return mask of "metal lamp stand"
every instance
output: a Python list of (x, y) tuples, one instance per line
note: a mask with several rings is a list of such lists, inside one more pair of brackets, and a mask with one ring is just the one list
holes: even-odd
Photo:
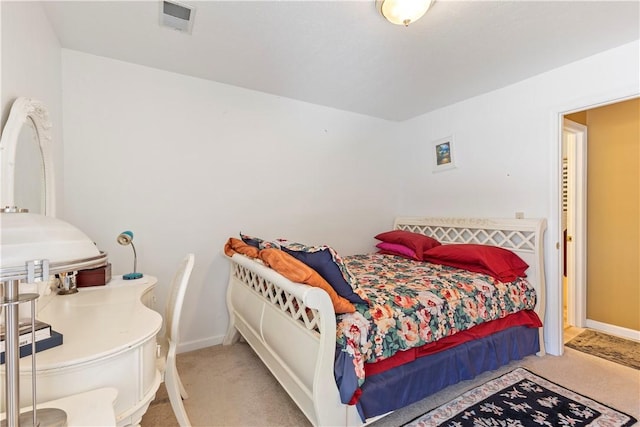
[[(3, 282), (4, 296), (0, 304), (5, 310), (5, 400), (6, 420), (2, 421), (1, 425), (11, 427), (17, 426), (32, 427), (40, 426), (67, 427), (67, 415), (65, 411), (55, 408), (46, 408), (38, 410), (36, 406), (36, 363), (35, 314), (35, 301), (40, 294), (19, 294), (19, 280), (9, 280)], [(31, 325), (32, 343), (32, 368), (32, 404), (33, 410), (20, 415), (19, 366), (19, 334), (19, 303), (31, 301), (32, 321)]]

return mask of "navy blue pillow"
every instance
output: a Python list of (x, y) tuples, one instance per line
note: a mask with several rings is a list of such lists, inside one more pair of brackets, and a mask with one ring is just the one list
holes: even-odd
[(334, 289), (339, 295), (351, 302), (368, 305), (368, 303), (355, 293), (349, 284), (345, 281), (339, 268), (335, 263), (330, 252), (326, 249), (313, 252), (295, 251), (282, 247), (281, 249), (295, 258), (312, 268), (322, 276)]
[(246, 235), (241, 232), (239, 233), (242, 241), (248, 245), (258, 248), (259, 248), (259, 246), (262, 241), (262, 239)]

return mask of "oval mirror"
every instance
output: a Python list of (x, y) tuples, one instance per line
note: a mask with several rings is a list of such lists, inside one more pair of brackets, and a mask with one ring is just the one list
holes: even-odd
[(53, 177), (53, 162), (50, 151), (51, 137), (51, 126), (47, 109), (42, 102), (22, 97), (15, 100), (11, 108), (10, 113), (0, 139), (0, 165), (1, 169), (0, 207), (15, 207), (26, 209), (33, 213), (55, 216), (55, 203)]

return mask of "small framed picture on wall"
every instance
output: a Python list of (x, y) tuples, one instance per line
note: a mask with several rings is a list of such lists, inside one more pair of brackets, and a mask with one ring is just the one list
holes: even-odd
[(438, 140), (432, 143), (433, 167), (433, 172), (438, 172), (455, 168), (453, 144), (453, 137), (449, 136)]

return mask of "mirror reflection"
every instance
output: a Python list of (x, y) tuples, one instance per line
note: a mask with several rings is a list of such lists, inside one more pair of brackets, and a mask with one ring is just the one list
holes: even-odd
[(51, 150), (51, 124), (46, 106), (41, 102), (30, 98), (19, 97), (13, 103), (6, 123), (0, 137), (0, 207), (17, 207), (23, 209), (27, 209), (32, 213), (55, 216), (55, 205), (53, 160)]
[(27, 118), (18, 136), (15, 155), (14, 184), (14, 202), (16, 207), (28, 209), (32, 213), (45, 214), (45, 180), (43, 156), (35, 125), (30, 117)]

